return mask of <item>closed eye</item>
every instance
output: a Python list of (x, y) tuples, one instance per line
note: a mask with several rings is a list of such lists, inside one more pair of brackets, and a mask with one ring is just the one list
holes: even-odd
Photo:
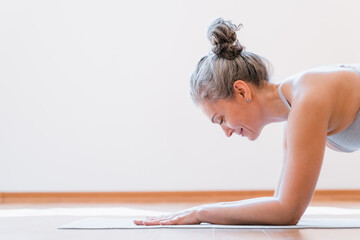
[(221, 125), (224, 121), (224, 119), (222, 117), (219, 123)]

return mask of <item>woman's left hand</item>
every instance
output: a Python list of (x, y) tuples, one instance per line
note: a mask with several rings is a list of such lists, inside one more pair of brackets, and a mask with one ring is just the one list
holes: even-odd
[(197, 209), (191, 209), (178, 212), (177, 212), (166, 215), (154, 217), (148, 217), (147, 216), (145, 220), (134, 220), (133, 222), (137, 225), (144, 225), (148, 226), (155, 225), (182, 225), (199, 224), (202, 222), (199, 218)]

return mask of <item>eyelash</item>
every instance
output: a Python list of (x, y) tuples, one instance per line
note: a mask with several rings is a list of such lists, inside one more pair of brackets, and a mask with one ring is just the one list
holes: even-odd
[(224, 121), (224, 119), (222, 118), (219, 123), (221, 125)]

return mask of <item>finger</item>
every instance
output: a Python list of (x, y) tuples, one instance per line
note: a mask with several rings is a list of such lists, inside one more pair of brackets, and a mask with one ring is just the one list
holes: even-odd
[(175, 218), (159, 222), (163, 225), (185, 225), (200, 224), (201, 222), (197, 219), (193, 217), (186, 214), (175, 217)]
[(180, 211), (179, 213), (167, 214), (168, 215), (154, 216), (146, 217), (146, 220), (165, 220), (173, 218), (182, 214)]
[(136, 221), (132, 221), (137, 225), (143, 225), (147, 226), (156, 225), (162, 225), (159, 223), (163, 220), (134, 220)]
[(152, 225), (170, 225), (185, 224), (189, 223), (191, 224), (195, 224), (194, 219), (188, 215), (190, 213), (185, 212), (181, 211), (183, 212), (179, 212), (172, 214), (168, 215), (156, 216), (149, 216), (142, 222), (144, 226), (145, 225), (149, 226)]
[(162, 225), (161, 222), (161, 220), (156, 220), (152, 221), (144, 221), (144, 225), (146, 226), (161, 225)]
[(171, 218), (167, 218), (155, 220), (146, 220), (144, 221), (144, 225), (148, 226), (155, 225), (171, 225), (177, 222), (173, 221), (177, 219), (176, 217), (169, 217)]
[(179, 224), (175, 221), (177, 220), (163, 220), (165, 221), (160, 221), (159, 224), (162, 225), (175, 225)]
[(159, 225), (177, 225), (182, 224), (179, 220), (178, 218), (171, 218), (173, 219), (160, 220), (148, 221), (144, 221), (144, 225), (148, 226)]
[(144, 225), (144, 220), (133, 220), (133, 223), (137, 225)]

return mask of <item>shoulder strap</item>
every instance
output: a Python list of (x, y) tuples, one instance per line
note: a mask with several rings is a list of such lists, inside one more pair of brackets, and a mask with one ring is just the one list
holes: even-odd
[(281, 87), (283, 83), (284, 82), (280, 83), (278, 90), (279, 94), (279, 95), (282, 100), (289, 109), (290, 111), (291, 109), (291, 107), (289, 103), (286, 99), (281, 90)]

